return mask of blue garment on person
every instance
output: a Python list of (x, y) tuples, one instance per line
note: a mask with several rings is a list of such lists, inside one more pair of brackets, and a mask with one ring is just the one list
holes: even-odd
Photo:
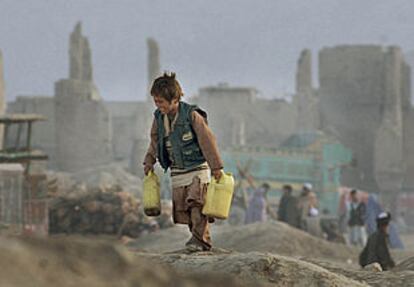
[(260, 188), (255, 190), (252, 196), (249, 201), (245, 219), (245, 224), (248, 224), (256, 222), (264, 222), (267, 220), (266, 207), (266, 203), (265, 194), (266, 190), (262, 188)]
[[(378, 202), (375, 195), (370, 194), (368, 198), (366, 213), (366, 221), (367, 231), (370, 236), (373, 233), (377, 230), (377, 226), (376, 219), (379, 214), (384, 210)], [(395, 249), (404, 249), (404, 245), (400, 238), (395, 224), (391, 220), (389, 227), (389, 244), (390, 248)]]

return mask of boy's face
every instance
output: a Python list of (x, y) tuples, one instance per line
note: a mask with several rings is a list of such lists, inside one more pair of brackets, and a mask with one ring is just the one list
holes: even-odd
[(154, 102), (156, 106), (161, 112), (163, 114), (168, 114), (172, 112), (176, 112), (178, 105), (178, 101), (177, 99), (173, 99), (170, 104), (165, 98), (158, 96), (154, 95), (156, 96), (153, 96)]

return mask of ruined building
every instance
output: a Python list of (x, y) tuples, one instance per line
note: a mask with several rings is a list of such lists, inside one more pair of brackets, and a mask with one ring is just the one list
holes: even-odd
[(405, 166), (410, 164), (408, 158), (403, 159), (409, 148), (411, 137), (406, 131), (411, 121), (412, 108), (410, 102), (410, 70), (403, 58), (400, 48), (392, 47), (385, 49), (379, 46), (340, 46), (321, 50), (319, 56), (319, 82), (320, 86), (318, 92), (321, 122), (320, 128), (334, 135), (354, 153), (354, 166), (346, 169), (345, 175), (345, 182), (349, 185), (374, 192), (401, 189), (404, 184), (408, 187), (409, 183), (403, 180), (407, 177)]
[[(414, 190), (414, 180), (409, 176), (414, 170), (414, 130), (409, 125), (414, 122), (413, 108), (410, 103), (410, 70), (399, 48), (368, 45), (355, 45), (325, 48), (320, 51), (318, 60), (319, 86), (312, 86), (312, 56), (310, 50), (304, 50), (299, 57), (296, 75), (296, 91), (290, 102), (282, 99), (265, 99), (258, 97), (256, 89), (247, 87), (233, 87), (226, 84), (201, 88), (197, 96), (186, 100), (197, 104), (208, 112), (208, 120), (222, 149), (235, 146), (259, 146), (276, 147), (292, 134), (320, 130), (333, 136), (353, 152), (354, 158), (352, 165), (346, 166), (342, 177), (346, 185), (373, 192), (381, 191), (388, 195), (394, 190)], [(141, 102), (103, 102), (93, 82), (93, 73), (90, 48), (87, 40), (81, 33), (81, 27), (79, 23), (70, 37), (70, 69), (69, 78), (58, 81), (55, 86), (55, 96), (19, 96), (9, 107), (10, 112), (30, 112), (44, 114), (50, 120), (38, 128), (33, 136), (33, 144), (39, 146), (50, 155), (51, 168), (70, 171), (115, 161), (128, 162), (132, 172), (139, 174), (142, 170), (142, 158), (148, 145), (149, 133), (154, 107), (148, 90), (154, 78), (160, 74), (159, 48), (154, 39), (148, 39), (148, 86), (141, 89), (147, 92), (146, 100)], [(0, 76), (0, 96), (2, 90)]]
[[(5, 112), (6, 106), (5, 87), (4, 81), (3, 64), (3, 58), (1, 50), (0, 51), (0, 116), (4, 114)], [(0, 130), (0, 150), (2, 149), (3, 141), (3, 129), (4, 129), (1, 125)]]
[(360, 45), (323, 48), (319, 54), (319, 87), (312, 87), (312, 76), (311, 53), (305, 49), (299, 57), (296, 76), (296, 91), (291, 103), (281, 100), (257, 99), (255, 89), (250, 88), (230, 87), (226, 85), (202, 88), (194, 101), (208, 110), (210, 117), (209, 123), (215, 131), (220, 145), (225, 148), (234, 145), (261, 146), (277, 146), (291, 134), (321, 130), (337, 139), (353, 152), (354, 158), (351, 165), (344, 168), (343, 177), (343, 184), (372, 192), (381, 192), (386, 201), (393, 201), (388, 196), (399, 190), (414, 190), (414, 182), (409, 175), (414, 171), (414, 141), (414, 132), (410, 127), (414, 122), (413, 109), (410, 102), (410, 70), (399, 48), (395, 47), (384, 48), (380, 46)]
[(48, 121), (43, 125), (39, 125), (39, 129), (33, 134), (33, 145), (41, 147), (50, 157), (50, 168), (71, 172), (98, 165), (112, 162), (112, 130), (110, 114), (100, 97), (97, 89), (93, 82), (92, 64), (91, 53), (88, 41), (82, 34), (81, 24), (78, 23), (70, 37), (69, 60), (69, 78), (60, 80), (55, 83), (55, 97), (41, 96), (18, 97), (9, 107), (9, 112), (22, 113), (38, 113), (47, 117)]
[(220, 84), (216, 86), (200, 88), (198, 96), (191, 100), (207, 111), (209, 124), (213, 130), (222, 149), (228, 148), (234, 146), (241, 146), (245, 145), (256, 146), (264, 146), (273, 147), (279, 144), (296, 130), (296, 124), (297, 112), (295, 106), (285, 100), (277, 99), (263, 99), (257, 97), (257, 90), (253, 88), (243, 87), (232, 87), (225, 84)]
[(55, 83), (55, 106), (56, 138), (56, 161), (59, 169), (67, 171), (73, 171), (110, 162), (112, 160), (111, 147), (112, 138), (111, 127), (111, 118), (108, 111), (100, 97), (97, 89), (93, 82), (91, 53), (88, 40), (82, 35), (81, 24), (78, 23), (70, 37), (70, 47), (69, 51), (70, 59), (70, 78), (61, 80)]

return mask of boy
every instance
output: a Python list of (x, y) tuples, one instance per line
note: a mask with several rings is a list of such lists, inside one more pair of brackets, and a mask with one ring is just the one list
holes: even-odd
[(191, 252), (211, 250), (211, 240), (209, 230), (209, 219), (201, 212), (203, 207), (208, 184), (210, 180), (210, 171), (217, 181), (221, 178), (223, 165), (213, 133), (207, 125), (207, 116), (205, 112), (196, 106), (180, 101), (183, 94), (180, 84), (175, 78), (175, 73), (165, 74), (154, 80), (151, 90), (151, 95), (157, 108), (154, 114), (154, 118), (151, 130), (151, 142), (144, 160), (144, 171), (146, 175), (152, 170), (157, 159), (165, 171), (170, 167), (173, 192), (173, 223), (188, 224), (192, 236), (186, 244), (186, 248)]

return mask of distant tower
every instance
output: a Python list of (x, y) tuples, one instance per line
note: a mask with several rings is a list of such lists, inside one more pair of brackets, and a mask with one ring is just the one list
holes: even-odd
[(297, 64), (296, 79), (296, 93), (299, 94), (310, 94), (312, 91), (312, 66), (311, 51), (308, 49), (304, 49), (301, 53), (300, 57)]
[(74, 80), (78, 80), (87, 81), (93, 82), (93, 72), (92, 65), (91, 52), (88, 39), (82, 35), (82, 26), (80, 21), (76, 25), (74, 30), (70, 36), (70, 49), (69, 47), (70, 65), (69, 78)]
[(148, 37), (147, 41), (148, 53), (148, 91), (147, 100), (151, 101), (150, 91), (153, 80), (156, 78), (160, 75), (160, 55), (158, 43), (153, 39)]
[(308, 49), (306, 49), (301, 52), (301, 54), (297, 64), (296, 79), (296, 94), (294, 100), (297, 110), (298, 117), (297, 118), (297, 128), (299, 132), (307, 131), (311, 131), (319, 128), (319, 119), (318, 100), (313, 90), (312, 83), (312, 66), (311, 51)]
[(394, 209), (396, 193), (401, 190), (404, 172), (403, 147), (402, 103), (401, 85), (403, 57), (400, 49), (396, 47), (390, 47), (385, 56), (384, 82), (385, 88), (384, 110), (381, 125), (377, 131), (375, 143), (375, 151), (374, 155), (375, 161), (374, 167), (375, 173), (375, 178), (380, 189), (383, 200), (385, 204), (389, 205), (389, 208)]
[[(3, 59), (1, 49), (0, 51), (0, 115), (3, 115), (5, 112), (6, 107), (5, 88), (4, 78), (3, 67)], [(2, 125), (0, 128), (0, 148), (1, 150), (3, 146), (3, 142), (4, 130)]]

